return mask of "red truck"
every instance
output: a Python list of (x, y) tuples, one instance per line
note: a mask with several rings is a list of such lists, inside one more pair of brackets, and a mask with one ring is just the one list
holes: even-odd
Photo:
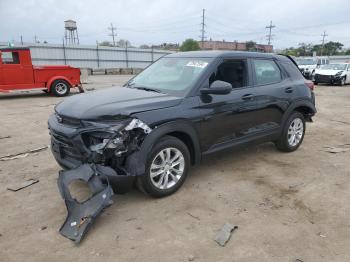
[(26, 47), (7, 47), (5, 48), (0, 48), (0, 92), (6, 93), (14, 91), (19, 91), (37, 89), (50, 93), (56, 96), (65, 96), (69, 94), (71, 88), (78, 87), (80, 92), (83, 92), (80, 80), (80, 69), (65, 65), (54, 65), (36, 66), (32, 65), (32, 61), (30, 51), (30, 49)]

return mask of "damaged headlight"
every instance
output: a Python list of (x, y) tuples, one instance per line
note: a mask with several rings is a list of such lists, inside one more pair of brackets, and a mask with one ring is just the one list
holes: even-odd
[(138, 129), (142, 130), (142, 133), (147, 134), (151, 132), (151, 128), (150, 128), (144, 123), (138, 119), (131, 119), (117, 123), (113, 123), (112, 125), (105, 125), (102, 130), (87, 132), (83, 135), (83, 139), (85, 143), (92, 152), (96, 152), (101, 154), (107, 149), (111, 149), (115, 150), (115, 155), (120, 156), (127, 151), (127, 145), (125, 145), (125, 141), (129, 139), (130, 140), (129, 132)]

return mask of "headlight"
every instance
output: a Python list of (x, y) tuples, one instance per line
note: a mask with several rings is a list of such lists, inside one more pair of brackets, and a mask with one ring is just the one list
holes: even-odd
[(85, 132), (81, 135), (85, 145), (92, 151), (99, 152), (101, 153), (105, 148), (116, 148), (119, 144), (121, 137), (119, 140), (117, 136), (120, 136), (119, 131), (123, 129), (130, 121), (108, 122), (96, 122), (84, 121), (84, 126), (88, 126), (93, 128), (93, 130)]
[(342, 75), (343, 71), (340, 71), (336, 73), (335, 76), (339, 76)]

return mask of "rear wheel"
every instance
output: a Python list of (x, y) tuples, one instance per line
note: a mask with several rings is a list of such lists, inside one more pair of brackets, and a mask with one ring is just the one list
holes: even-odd
[(177, 191), (183, 184), (187, 176), (190, 163), (190, 154), (188, 149), (182, 141), (174, 137), (169, 136), (165, 136), (154, 146), (149, 155), (146, 166), (146, 171), (145, 175), (139, 177), (137, 183), (138, 186), (141, 191), (153, 197), (165, 197)]
[(291, 152), (297, 150), (298, 148), (301, 144), (303, 140), (305, 132), (305, 120), (303, 115), (299, 112), (295, 112), (290, 115), (290, 116), (286, 122), (281, 136), (275, 143), (276, 147), (281, 151), (286, 152)]
[(50, 92), (54, 95), (59, 97), (66, 96), (68, 95), (70, 91), (70, 87), (69, 83), (68, 83), (64, 80), (56, 80), (52, 83), (51, 87)]

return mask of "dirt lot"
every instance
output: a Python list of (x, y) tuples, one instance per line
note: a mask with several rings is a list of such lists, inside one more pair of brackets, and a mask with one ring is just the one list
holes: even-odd
[[(194, 167), (189, 178), (179, 192), (165, 199), (151, 199), (134, 190), (125, 195), (114, 197), (115, 203), (100, 216), (79, 247), (58, 234), (58, 230), (66, 216), (65, 206), (58, 192), (56, 181), (59, 168), (48, 149), (19, 159), (0, 161), (0, 261), (194, 261), (294, 261), (298, 259), (305, 261), (350, 261), (350, 202), (350, 152), (327, 153), (325, 146), (338, 146), (350, 143), (350, 86), (344, 87), (317, 86), (316, 97), (319, 112), (312, 123), (307, 125), (307, 133), (303, 144), (297, 152), (287, 154), (278, 152), (271, 143), (236, 151), (226, 151), (207, 158), (201, 166)], [(0, 157), (12, 153), (17, 153), (49, 144), (47, 120), (55, 105), (63, 99), (38, 93), (27, 95), (1, 96), (0, 101)], [(213, 240), (216, 232), (227, 222), (240, 226), (226, 246), (221, 248)], [(94, 76), (86, 87), (96, 89), (124, 82), (128, 76)], [(8, 191), (7, 186), (31, 178), (40, 179), (39, 183), (17, 192)]]

